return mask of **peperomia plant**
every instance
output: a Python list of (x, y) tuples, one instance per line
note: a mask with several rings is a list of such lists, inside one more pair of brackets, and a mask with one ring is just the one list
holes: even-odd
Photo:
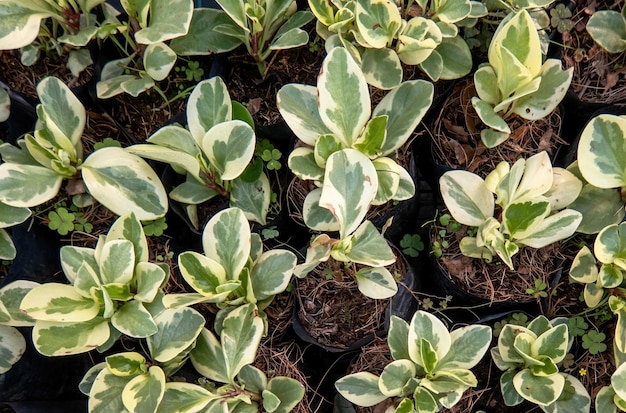
[(338, 380), (335, 385), (339, 393), (345, 398), (356, 405), (368, 407), (384, 402), (388, 407), (386, 411), (435, 413), (444, 408), (450, 408), (460, 401), (466, 389), (477, 386), (477, 379), (470, 370), (479, 362), (487, 351), (491, 341), (491, 330), (488, 326), (472, 325), (460, 328), (450, 332), (442, 322), (431, 314), (420, 310), (413, 315), (410, 324), (393, 315), (387, 340), (393, 361), (386, 366), (380, 376), (367, 372), (360, 372), (348, 375)]
[(26, 341), (22, 335), (16, 327), (25, 327), (34, 325), (34, 320), (20, 311), (19, 306), (24, 296), (31, 290), (38, 285), (35, 281), (19, 280), (10, 283), (0, 288), (0, 355), (0, 374), (7, 372), (15, 363), (19, 361), (26, 350)]
[[(306, 198), (303, 213), (305, 223), (312, 229), (323, 231), (339, 229), (337, 223), (331, 225), (327, 222), (321, 222), (316, 216), (321, 208), (317, 200), (326, 184), (325, 176), (331, 175), (337, 178), (346, 171), (339, 169), (329, 170), (329, 157), (337, 152), (352, 153), (359, 152), (364, 157), (363, 163), (369, 163), (376, 172), (378, 185), (372, 204), (379, 205), (391, 201), (399, 201), (411, 198), (415, 191), (413, 179), (395, 158), (397, 151), (406, 143), (431, 104), (433, 96), (433, 87), (431, 83), (421, 80), (408, 81), (391, 90), (372, 111), (368, 89), (363, 72), (345, 48), (333, 48), (324, 60), (317, 86), (290, 84), (283, 86), (277, 94), (277, 103), (281, 114), (289, 126), (304, 145), (295, 148), (289, 156), (288, 165), (299, 179), (314, 181), (319, 188), (310, 192)], [(345, 183), (354, 182), (349, 176), (344, 176)]]
[(477, 18), (487, 14), (487, 10), (480, 2), (467, 0), (445, 1), (437, 1), (417, 0), (415, 7), (419, 9), (414, 17), (406, 20), (401, 13), (396, 2), (389, 0), (368, 1), (362, 0), (347, 0), (337, 1), (309, 0), (309, 4), (318, 21), (316, 29), (319, 35), (326, 40), (327, 49), (338, 45), (345, 47), (360, 65), (369, 84), (382, 89), (388, 89), (398, 86), (402, 80), (403, 72), (401, 64), (418, 65), (432, 80), (461, 78), (470, 72), (472, 65), (472, 57), (468, 46), (460, 34), (459, 26), (470, 22), (475, 23)]
[[(624, 274), (626, 270), (626, 223), (608, 225), (595, 238), (593, 254), (586, 245), (579, 251), (573, 260), (569, 275), (574, 281), (585, 285), (583, 295), (586, 305), (591, 308), (598, 306), (611, 290), (616, 289), (616, 293), (626, 293), (626, 286), (624, 286)], [(597, 261), (601, 264), (599, 269)]]
[[(186, 210), (191, 221), (195, 227), (199, 227), (196, 206), (217, 196), (222, 196), (228, 198), (232, 207), (240, 208), (250, 220), (265, 224), (270, 202), (271, 189), (269, 180), (263, 170), (252, 165), (256, 141), (255, 133), (250, 124), (249, 114), (240, 104), (231, 101), (227, 88), (221, 78), (215, 77), (198, 83), (189, 97), (187, 107), (187, 117), (188, 129), (175, 125), (169, 125), (160, 129), (147, 139), (150, 144), (140, 144), (129, 147), (128, 152), (147, 158), (170, 164), (175, 171), (186, 175), (186, 180), (171, 191), (169, 195), (172, 199), (188, 206)], [(248, 115), (242, 120), (235, 118), (242, 113)]]
[(297, 11), (296, 0), (217, 0), (218, 4), (230, 18), (230, 22), (216, 25), (212, 30), (237, 39), (238, 43), (244, 45), (251, 56), (255, 59), (261, 76), (265, 77), (268, 68), (267, 62), (273, 51), (293, 48), (306, 45), (309, 40), (308, 33), (300, 28), (313, 19), (313, 14), (309, 11)]
[(203, 330), (190, 354), (191, 361), (195, 369), (210, 381), (206, 385), (212, 385), (212, 399), (204, 398), (203, 411), (209, 413), (234, 412), (253, 412), (262, 411), (281, 413), (290, 412), (300, 401), (304, 395), (304, 388), (302, 384), (288, 377), (278, 376), (268, 380), (263, 372), (252, 365), (264, 330), (263, 321), (257, 313), (255, 304), (245, 304), (231, 311), (216, 327), (217, 336), (207, 329)]
[(37, 107), (38, 121), (33, 135), (27, 134), (18, 141), (19, 148), (7, 143), (0, 145), (0, 154), (5, 162), (0, 165), (0, 202), (16, 208), (28, 208), (43, 204), (57, 196), (64, 180), (69, 181), (67, 191), (78, 205), (86, 205), (93, 201), (91, 197), (118, 215), (123, 215), (133, 211), (140, 220), (152, 220), (164, 216), (168, 206), (166, 193), (157, 175), (144, 160), (117, 147), (105, 147), (83, 158), (82, 138), (86, 120), (85, 108), (64, 83), (54, 77), (47, 77), (38, 84), (37, 89), (41, 102)]
[(250, 231), (250, 226), (243, 212), (237, 208), (228, 208), (217, 213), (207, 224), (202, 234), (203, 254), (189, 251), (181, 253), (178, 258), (178, 264), (183, 277), (197, 293), (168, 294), (164, 298), (164, 304), (168, 307), (176, 307), (203, 302), (215, 303), (220, 307), (226, 309), (226, 314), (235, 307), (250, 303), (255, 304), (259, 311), (264, 310), (271, 302), (275, 295), (285, 291), (291, 279), (297, 260), (296, 255), (287, 250), (275, 249), (264, 252), (260, 236)]
[[(393, 296), (397, 291), (397, 285), (393, 276), (385, 266), (393, 264), (397, 259), (385, 239), (370, 221), (363, 221), (369, 207), (377, 192), (378, 180), (375, 168), (366, 156), (353, 149), (345, 149), (334, 153), (328, 157), (323, 190), (314, 192), (320, 197), (314, 200), (320, 207), (315, 215), (319, 222), (330, 224), (331, 229), (337, 222), (339, 227), (339, 239), (334, 239), (326, 234), (320, 234), (310, 242), (306, 255), (306, 261), (295, 268), (294, 274), (301, 278), (305, 276), (322, 262), (326, 262), (331, 257), (347, 266), (351, 270), (361, 292), (370, 298), (381, 299)], [(357, 263), (361, 268), (354, 268)], [(355, 186), (353, 182), (361, 182)]]
[(620, 11), (614, 10), (596, 10), (589, 19), (586, 25), (586, 30), (596, 43), (597, 43), (604, 49), (610, 53), (620, 53), (626, 51), (626, 5), (623, 5)]
[(562, 70), (560, 59), (550, 59), (543, 61), (539, 37), (533, 21), (526, 9), (510, 14), (500, 23), (491, 41), (488, 52), (489, 62), (481, 65), (474, 74), (474, 82), (478, 96), (472, 97), (472, 105), (487, 128), (481, 131), (482, 142), (489, 148), (495, 147), (505, 141), (512, 134), (506, 120), (514, 115), (530, 120), (542, 119), (553, 112), (565, 95), (571, 81), (573, 69)]
[(544, 412), (555, 413), (589, 412), (591, 403), (590, 397), (582, 384), (574, 377), (568, 374), (559, 372), (558, 364), (563, 361), (571, 345), (567, 323), (562, 319), (549, 320), (543, 316), (539, 316), (530, 322), (527, 327), (509, 324), (504, 325), (498, 338), (498, 346), (491, 348), (491, 355), (497, 367), (504, 372), (500, 379), (501, 392), (507, 406), (515, 406), (527, 400), (538, 405)]
[[(21, 49), (21, 60), (24, 65), (29, 66), (35, 63), (38, 59), (41, 50), (47, 54), (52, 51), (61, 56), (67, 53), (68, 57), (67, 66), (75, 77), (92, 62), (89, 50), (84, 47), (93, 39), (100, 35), (106, 35), (107, 28), (97, 24), (96, 16), (90, 12), (105, 0), (78, 0), (74, 1), (34, 0), (26, 2), (19, 0), (5, 0), (0, 3), (0, 50)], [(106, 14), (107, 8), (104, 4), (103, 9)]]
[[(461, 252), (465, 255), (490, 261), (495, 254), (513, 270), (512, 258), (522, 245), (540, 248), (573, 235), (583, 216), (577, 211), (565, 208), (569, 204), (574, 201), (580, 192), (582, 184), (574, 175), (562, 168), (553, 168), (546, 152), (541, 152), (525, 160), (520, 158), (512, 167), (504, 160), (484, 180), (477, 175), (463, 170), (455, 170), (444, 173), (440, 180), (442, 197), (453, 218), (462, 224), (477, 228), (476, 237), (464, 237), (460, 243)], [(496, 215), (496, 204), (499, 208)]]
[(169, 267), (148, 262), (148, 246), (141, 224), (133, 213), (117, 218), (106, 236), (101, 235), (95, 249), (70, 246), (63, 246), (60, 253), (62, 269), (71, 284), (48, 283), (35, 287), (25, 296), (19, 309), (36, 321), (32, 333), (34, 346), (40, 353), (50, 356), (87, 352), (97, 347), (104, 349), (109, 347), (123, 334), (137, 338), (149, 337), (159, 332), (158, 316), (163, 310), (161, 289), (169, 277)]

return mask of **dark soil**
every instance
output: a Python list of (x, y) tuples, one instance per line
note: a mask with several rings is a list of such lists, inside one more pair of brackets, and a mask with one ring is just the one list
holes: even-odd
[(574, 71), (571, 88), (581, 101), (593, 103), (614, 104), (626, 105), (626, 52), (610, 54), (596, 44), (586, 30), (586, 24), (592, 14), (598, 10), (609, 10), (620, 11), (623, 6), (623, 1), (607, 0), (579, 0), (571, 19), (575, 28), (563, 34), (562, 58), (566, 68), (573, 67)]
[(480, 137), (480, 132), (484, 126), (471, 104), (471, 98), (477, 95), (472, 81), (458, 83), (444, 102), (441, 111), (435, 120), (431, 129), (433, 143), (432, 150), (436, 165), (443, 165), (456, 169), (464, 169), (484, 177), (496, 167), (498, 163), (504, 160), (512, 164), (521, 157), (525, 158), (545, 150), (552, 158), (556, 153), (557, 149), (564, 141), (560, 138), (561, 116), (558, 109), (546, 118), (534, 121), (513, 117), (507, 120), (512, 133), (506, 141), (494, 148), (485, 147)]

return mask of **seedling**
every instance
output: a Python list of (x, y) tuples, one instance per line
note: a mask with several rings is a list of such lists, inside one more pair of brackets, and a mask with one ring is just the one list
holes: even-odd
[(541, 298), (545, 298), (549, 295), (546, 291), (547, 287), (547, 284), (543, 281), (541, 279), (537, 278), (536, 280), (535, 278), (535, 283), (534, 287), (528, 288), (525, 292), (530, 295), (537, 299)]
[(76, 205), (71, 204), (68, 211), (68, 209), (65, 202), (61, 202), (54, 207), (55, 209), (48, 212), (48, 227), (52, 230), (57, 231), (60, 235), (64, 236), (73, 231), (79, 231), (89, 233), (93, 232), (93, 226), (85, 217), (85, 213), (79, 209)]
[(590, 354), (595, 355), (599, 354), (607, 350), (607, 346), (604, 342), (606, 338), (605, 333), (594, 330), (590, 330), (582, 336), (582, 347), (588, 350)]

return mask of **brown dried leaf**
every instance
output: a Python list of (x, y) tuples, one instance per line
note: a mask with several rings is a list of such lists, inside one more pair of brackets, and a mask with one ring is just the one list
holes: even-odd
[(253, 98), (255, 99), (250, 99), (248, 102), (248, 106), (247, 108), (251, 115), (255, 115), (257, 113), (261, 110), (261, 106), (262, 100), (261, 98)]

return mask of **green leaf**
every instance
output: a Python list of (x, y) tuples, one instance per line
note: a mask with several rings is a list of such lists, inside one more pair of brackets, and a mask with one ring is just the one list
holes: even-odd
[(317, 164), (314, 150), (308, 147), (298, 147), (292, 151), (288, 159), (288, 166), (297, 177), (303, 180), (323, 180), (325, 170)]
[(569, 338), (567, 324), (561, 324), (540, 335), (532, 344), (531, 350), (533, 355), (540, 355), (549, 357), (554, 363), (558, 363), (563, 360), (567, 352)]
[(229, 381), (226, 359), (220, 343), (214, 334), (205, 328), (202, 331), (196, 342), (195, 346), (190, 353), (190, 359), (195, 369), (204, 376), (212, 380), (222, 383), (228, 383)]
[(126, 152), (122, 148), (108, 147), (92, 153), (85, 161), (82, 166), (82, 175), (85, 183), (91, 195), (97, 200), (112, 211), (119, 215), (124, 215), (132, 211), (139, 220), (151, 220), (160, 218), (166, 213), (168, 204), (167, 195), (158, 176), (147, 163), (137, 156)]
[(207, 297), (214, 297), (215, 300), (223, 300), (228, 293), (226, 292), (219, 294), (217, 292), (218, 287), (227, 282), (226, 270), (216, 261), (198, 253), (190, 251), (186, 251), (179, 255), (178, 260), (180, 270), (183, 277), (194, 290)]
[(461, 36), (456, 36), (452, 37), (444, 37), (440, 43), (433, 52), (427, 61), (421, 65), (425, 65), (432, 57), (439, 56), (442, 63), (442, 68), (437, 80), (448, 80), (459, 79), (469, 74), (472, 69), (472, 55), (469, 47), (465, 41)]
[(394, 360), (406, 359), (410, 359), (408, 346), (409, 324), (401, 318), (392, 315), (390, 321), (390, 327), (387, 340), (391, 355)]
[(345, 147), (350, 147), (354, 141), (359, 135), (370, 117), (371, 111), (369, 94), (364, 76), (359, 67), (346, 49), (338, 47), (331, 50), (325, 59), (318, 81), (317, 91), (318, 95), (319, 114), (327, 128), (335, 134)]
[(134, 352), (125, 352), (111, 355), (106, 357), (106, 368), (117, 376), (122, 377), (132, 376), (138, 373), (143, 373), (142, 369), (147, 367), (146, 364), (146, 359), (141, 354)]
[[(275, 411), (277, 413), (287, 413), (292, 411), (304, 397), (305, 390), (303, 385), (293, 378), (279, 376), (271, 379), (268, 384), (267, 389), (279, 399), (280, 403)], [(263, 402), (265, 408), (265, 398)]]
[(550, 213), (550, 207), (549, 202), (542, 197), (538, 198), (516, 201), (506, 206), (504, 210), (502, 219), (505, 231), (513, 238), (522, 239), (532, 235), (537, 227)]
[(262, 225), (267, 224), (267, 216), (271, 201), (271, 184), (266, 174), (262, 172), (258, 179), (252, 181), (248, 181), (240, 177), (236, 179), (232, 182), (232, 187), (230, 193), (230, 203), (231, 207), (236, 207), (242, 210), (248, 220), (260, 223)]
[(592, 283), (597, 280), (598, 274), (597, 264), (594, 255), (587, 246), (583, 246), (575, 257), (570, 268), (569, 275), (574, 281), (582, 283)]
[(388, 398), (379, 389), (379, 377), (367, 372), (361, 372), (348, 375), (341, 378), (335, 382), (335, 387), (340, 394), (349, 401), (360, 406), (367, 407), (373, 406)]
[(206, 55), (212, 53), (221, 53), (231, 51), (241, 44), (241, 41), (233, 37), (223, 34), (216, 30), (206, 30), (207, 27), (214, 27), (231, 23), (231, 21), (227, 14), (222, 11), (211, 8), (197, 8), (193, 10), (193, 14), (187, 34), (176, 38), (171, 41), (169, 45), (176, 54), (180, 56)]
[(23, 299), (31, 290), (39, 285), (38, 283), (26, 280), (17, 280), (9, 283), (0, 288), (0, 324), (16, 327), (32, 326), (35, 321), (20, 309)]
[(381, 235), (373, 224), (369, 221), (364, 221), (348, 240), (348, 244), (343, 252), (338, 246), (333, 249), (333, 253), (343, 253), (349, 261), (366, 265), (372, 267), (380, 267), (393, 264), (396, 258), (385, 238)]
[(144, 51), (143, 60), (145, 69), (149, 76), (155, 80), (158, 81), (164, 80), (169, 74), (176, 62), (177, 58), (176, 53), (163, 42), (156, 42), (148, 45)]
[(40, 98), (46, 120), (45, 128), (51, 130), (53, 135), (57, 135), (57, 131), (61, 133), (63, 137), (70, 140), (72, 147), (61, 146), (64, 150), (73, 155), (80, 157), (82, 156), (80, 140), (82, 136), (86, 120), (86, 113), (84, 107), (78, 99), (64, 83), (60, 79), (51, 76), (43, 79), (37, 86), (37, 93)]
[(134, 275), (135, 259), (134, 251), (132, 243), (127, 240), (112, 240), (105, 243), (102, 248), (99, 255), (99, 271), (101, 280), (104, 284), (115, 283), (122, 283), (126, 284), (130, 282)]

